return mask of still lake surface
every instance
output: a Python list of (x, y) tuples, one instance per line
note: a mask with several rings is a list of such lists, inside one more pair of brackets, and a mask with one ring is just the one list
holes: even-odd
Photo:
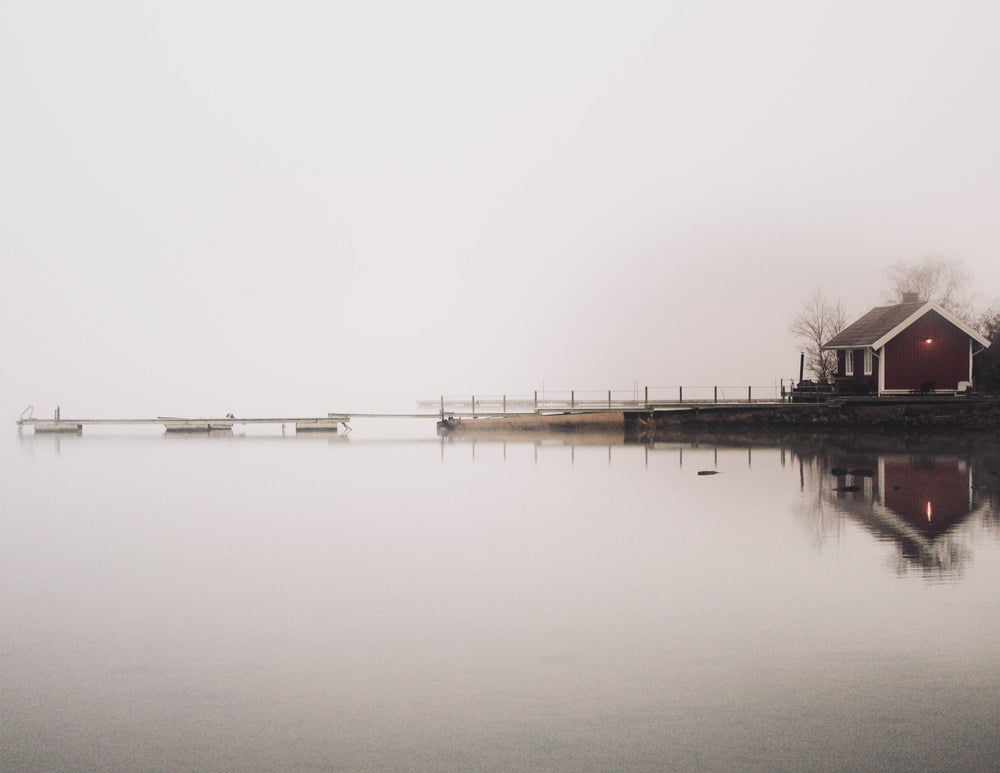
[(1000, 754), (1000, 445), (951, 439), (913, 444), (876, 438), (684, 439), (627, 446), (617, 439), (509, 441), (437, 439), (432, 424), (401, 428), (358, 424), (348, 438), (270, 434), (181, 438), (138, 433), (6, 437), (0, 442), (4, 479), (0, 500), (0, 771), (331, 771), (998, 770)]

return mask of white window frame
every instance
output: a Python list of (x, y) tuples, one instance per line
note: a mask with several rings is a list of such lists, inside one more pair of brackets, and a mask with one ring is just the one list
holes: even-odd
[(844, 358), (845, 372), (845, 376), (854, 376), (853, 350), (845, 350)]
[(864, 350), (864, 375), (869, 376), (873, 374), (873, 360), (872, 351), (869, 347)]

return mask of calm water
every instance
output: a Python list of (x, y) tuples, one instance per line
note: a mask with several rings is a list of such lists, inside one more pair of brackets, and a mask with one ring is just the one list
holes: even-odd
[(595, 438), (592, 444), (438, 441), (427, 426), (394, 440), (383, 427), (357, 427), (348, 439), (278, 435), (174, 438), (157, 435), (15, 436), (0, 441), (3, 477), (0, 504), (0, 771), (328, 771), (996, 770), (1000, 756), (1000, 454), (996, 447), (944, 442), (913, 447), (874, 440), (692, 441), (631, 445)]

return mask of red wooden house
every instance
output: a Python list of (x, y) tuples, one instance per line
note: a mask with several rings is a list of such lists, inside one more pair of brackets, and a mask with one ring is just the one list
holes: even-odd
[(909, 295), (903, 303), (873, 309), (828, 341), (822, 348), (837, 352), (836, 389), (842, 393), (889, 395), (919, 393), (955, 393), (971, 387), (973, 356), (991, 345), (989, 341), (950, 312), (932, 303), (920, 301)]

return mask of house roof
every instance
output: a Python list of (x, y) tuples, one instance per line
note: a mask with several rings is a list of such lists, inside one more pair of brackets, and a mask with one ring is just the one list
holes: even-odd
[(930, 302), (908, 302), (889, 306), (877, 307), (872, 309), (823, 345), (823, 349), (871, 348), (879, 349), (927, 312), (935, 311), (983, 347), (988, 347), (991, 342), (950, 312)]

